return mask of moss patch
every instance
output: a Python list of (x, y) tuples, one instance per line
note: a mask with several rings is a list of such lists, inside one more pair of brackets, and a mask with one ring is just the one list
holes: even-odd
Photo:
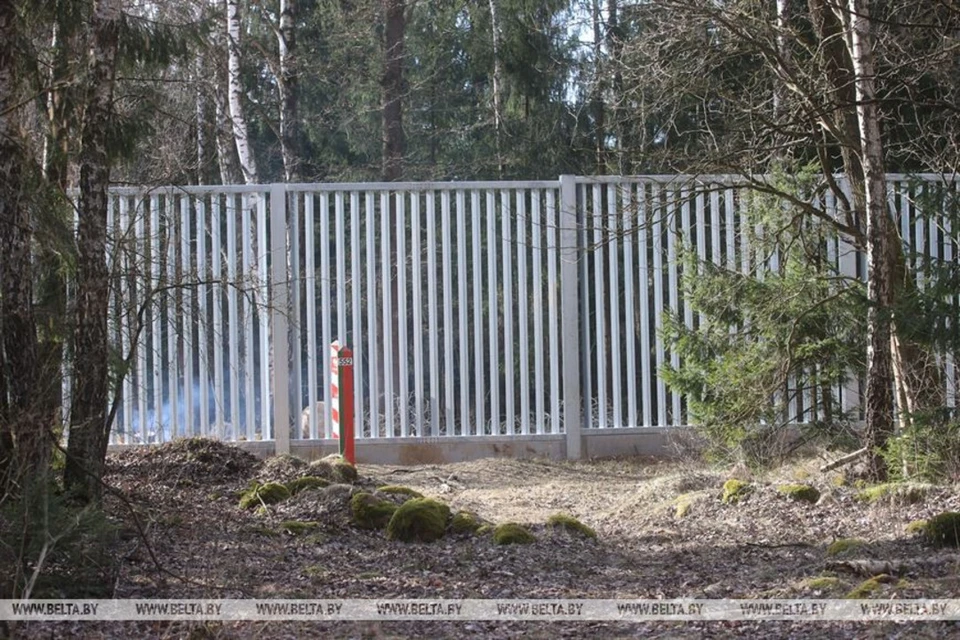
[(264, 484), (256, 483), (241, 495), (239, 505), (241, 509), (249, 509), (258, 506), (275, 504), (290, 497), (291, 493), (285, 485), (275, 482), (268, 482)]
[(721, 501), (726, 504), (736, 504), (745, 498), (748, 494), (752, 492), (752, 487), (749, 483), (736, 479), (729, 479), (724, 483), (721, 497)]
[(596, 530), (584, 524), (575, 517), (560, 512), (549, 517), (547, 521), (547, 525), (554, 528), (560, 528), (568, 532), (579, 534), (587, 538), (597, 538)]
[(393, 485), (386, 485), (377, 488), (376, 491), (380, 493), (394, 495), (400, 495), (407, 496), (411, 498), (424, 498), (423, 494), (409, 487)]
[(786, 484), (780, 485), (776, 488), (779, 493), (792, 500), (814, 504), (820, 499), (820, 492), (813, 486), (806, 484)]
[(352, 484), (358, 480), (359, 475), (355, 467), (347, 462), (338, 455), (332, 455), (310, 463), (307, 472), (312, 475), (327, 479), (334, 483), (339, 483)]
[(529, 544), (536, 541), (535, 536), (524, 527), (516, 523), (505, 523), (497, 526), (494, 530), (493, 537), (495, 543), (499, 545), (516, 544)]
[(905, 526), (905, 532), (909, 534), (924, 534), (927, 528), (928, 524), (928, 520), (916, 520), (912, 521)]
[(863, 540), (851, 538), (842, 538), (834, 541), (828, 546), (826, 552), (828, 556), (834, 557), (846, 554), (861, 547), (866, 543)]
[(386, 531), (388, 539), (406, 542), (431, 542), (443, 537), (450, 514), (450, 510), (448, 506), (438, 501), (427, 498), (412, 498), (397, 508), (388, 522)]
[(326, 479), (314, 476), (306, 476), (290, 481), (286, 485), (292, 496), (295, 495), (302, 491), (320, 488), (324, 488), (330, 485), (330, 482)]
[(936, 546), (941, 547), (960, 547), (960, 513), (956, 512), (943, 512), (928, 521), (924, 530), (924, 534), (927, 540)]
[(350, 503), (353, 520), (359, 527), (367, 529), (380, 529), (385, 528), (398, 507), (393, 502), (379, 499), (366, 492), (358, 492), (352, 496)]
[(876, 591), (880, 589), (882, 584), (888, 584), (896, 581), (896, 579), (886, 574), (881, 574), (870, 578), (859, 585), (849, 592), (845, 597), (849, 599), (861, 599), (866, 598)]
[(482, 527), (480, 521), (473, 513), (466, 511), (458, 511), (452, 518), (450, 526), (451, 530), (455, 533), (477, 533)]
[(886, 483), (865, 488), (857, 493), (857, 499), (868, 504), (913, 504), (921, 502), (928, 496), (932, 487), (927, 485), (908, 483)]
[(319, 523), (315, 522), (295, 521), (285, 521), (280, 523), (279, 528), (282, 531), (295, 536), (304, 534), (318, 527)]
[(672, 504), (675, 506), (674, 518), (681, 519), (689, 515), (693, 505), (694, 498), (695, 497), (688, 493), (684, 493), (676, 497)]
[(830, 590), (836, 587), (840, 584), (840, 579), (834, 576), (818, 576), (804, 579), (801, 583), (801, 587), (808, 589), (821, 591)]

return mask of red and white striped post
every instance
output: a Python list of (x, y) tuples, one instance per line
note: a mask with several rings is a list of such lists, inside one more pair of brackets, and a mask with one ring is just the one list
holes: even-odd
[(339, 440), (339, 454), (351, 464), (355, 464), (354, 425), (354, 402), (353, 357), (352, 351), (347, 347), (341, 347), (337, 341), (331, 343), (331, 394), (332, 402), (331, 413), (333, 437)]

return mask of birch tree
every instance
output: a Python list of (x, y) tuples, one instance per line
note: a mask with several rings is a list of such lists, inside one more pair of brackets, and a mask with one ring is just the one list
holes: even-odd
[(502, 145), (503, 125), (502, 120), (503, 116), (502, 97), (502, 76), (500, 48), (500, 24), (498, 16), (498, 0), (489, 0), (489, 4), (491, 23), (491, 34), (493, 61), (492, 90), (492, 97), (495, 132), (495, 144), (497, 159), (497, 166), (498, 178), (503, 178), (504, 168), (504, 162)]
[(281, 0), (278, 36), (280, 73), (277, 79), (280, 98), (280, 138), (285, 178), (286, 182), (297, 182), (300, 178), (301, 155), (299, 141), (300, 137), (299, 116), (299, 72), (298, 68), (296, 23), (298, 12), (297, 0)]
[(879, 454), (894, 431), (893, 408), (893, 370), (891, 356), (891, 316), (894, 299), (894, 284), (892, 276), (889, 245), (891, 238), (887, 200), (883, 145), (880, 133), (875, 81), (876, 73), (869, 0), (848, 0), (849, 45), (855, 79), (856, 103), (865, 187), (866, 222), (867, 290), (868, 303), (867, 320), (867, 375), (865, 404), (866, 428), (863, 443), (869, 453), (868, 458), (872, 476), (878, 480), (886, 477), (885, 463)]
[(226, 0), (226, 25), (228, 62), (227, 63), (227, 99), (230, 118), (237, 153), (244, 180), (248, 184), (255, 184), (259, 182), (259, 177), (256, 160), (250, 143), (249, 132), (243, 101), (244, 93), (241, 75), (241, 41), (242, 23), (240, 13), (240, 0)]

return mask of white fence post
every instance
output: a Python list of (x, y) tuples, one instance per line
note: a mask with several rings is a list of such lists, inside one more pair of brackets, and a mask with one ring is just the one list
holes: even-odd
[(579, 261), (582, 256), (579, 244), (579, 220), (576, 193), (576, 184), (574, 176), (564, 175), (560, 177), (560, 214), (559, 218), (561, 337), (561, 352), (563, 356), (563, 393), (567, 459), (579, 459), (581, 455), (581, 433), (583, 420), (580, 377), (581, 346), (580, 342)]
[[(288, 291), (286, 229), (286, 188), (284, 184), (271, 184), (270, 189), (270, 240), (271, 274), (270, 290), (271, 308), (271, 329), (273, 384), (272, 390), (273, 402), (273, 434), (275, 441), (275, 453), (278, 455), (290, 453), (290, 432), (288, 334)], [(262, 369), (269, 370), (265, 362)]]

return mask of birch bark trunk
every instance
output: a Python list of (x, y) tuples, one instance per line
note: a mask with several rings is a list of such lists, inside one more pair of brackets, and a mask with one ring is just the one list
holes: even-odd
[(249, 140), (249, 131), (243, 106), (243, 92), (240, 65), (240, 42), (242, 29), (239, 6), (239, 0), (226, 0), (227, 14), (228, 89), (228, 106), (236, 148), (244, 180), (248, 184), (255, 184), (259, 181), (256, 161)]
[(233, 138), (231, 121), (226, 106), (225, 93), (222, 81), (219, 78), (214, 89), (215, 115), (216, 124), (215, 131), (215, 139), (221, 183), (226, 185), (233, 184), (240, 184), (243, 180), (243, 175), (240, 169), (239, 163)]
[(868, 450), (868, 462), (871, 475), (877, 480), (885, 479), (887, 471), (883, 458), (879, 454), (894, 430), (893, 407), (893, 372), (891, 346), (891, 317), (894, 295), (890, 253), (890, 224), (887, 202), (883, 150), (876, 99), (874, 52), (869, 0), (848, 0), (849, 24), (849, 45), (855, 80), (856, 103), (865, 183), (867, 268), (868, 274), (867, 383), (865, 403), (866, 425), (863, 444)]
[(504, 164), (502, 142), (502, 68), (500, 56), (500, 27), (498, 11), (498, 0), (489, 0), (489, 6), (491, 17), (491, 26), (494, 68), (492, 82), (494, 122), (495, 126), (495, 144), (497, 159), (497, 172), (498, 178), (502, 179), (504, 172)]
[(299, 182), (301, 173), (300, 163), (301, 159), (299, 140), (300, 136), (298, 107), (299, 97), (299, 78), (297, 54), (296, 21), (298, 8), (296, 0), (281, 0), (279, 32), (278, 31), (280, 72), (278, 83), (281, 104), (280, 113), (280, 138), (285, 177), (287, 182)]

